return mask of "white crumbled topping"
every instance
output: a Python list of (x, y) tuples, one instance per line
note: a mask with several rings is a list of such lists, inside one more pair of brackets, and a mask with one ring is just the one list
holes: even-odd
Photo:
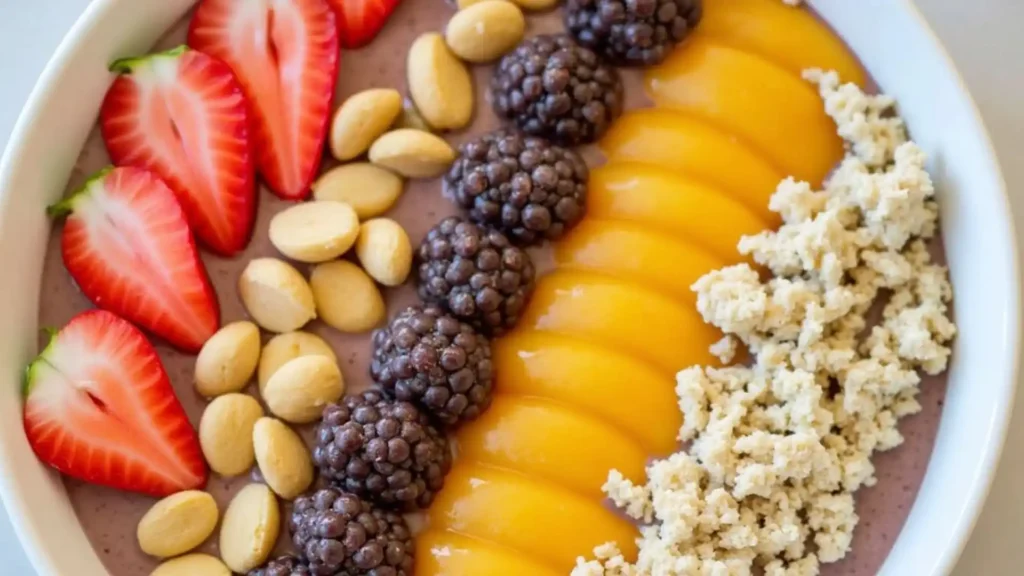
[(721, 339), (714, 343), (709, 348), (709, 352), (720, 360), (724, 364), (731, 363), (735, 357), (737, 352), (737, 340), (729, 335), (724, 335)]
[[(780, 229), (741, 239), (739, 250), (773, 273), (766, 281), (746, 263), (709, 272), (694, 284), (701, 316), (727, 334), (710, 351), (727, 360), (742, 343), (754, 357), (752, 365), (721, 368), (694, 366), (678, 372), (676, 390), (684, 420), (679, 436), (690, 448), (649, 465), (646, 485), (636, 485), (613, 470), (603, 490), (630, 516), (642, 522), (638, 560), (630, 564), (614, 543), (597, 548), (594, 560), (579, 559), (572, 576), (739, 576), (762, 572), (767, 576), (811, 576), (819, 573), (820, 564), (835, 562), (847, 555), (858, 518), (853, 506), (856, 489), (877, 483), (871, 455), (904, 442), (896, 424), (901, 417), (918, 412), (919, 373), (938, 374), (946, 369), (956, 328), (947, 315), (952, 293), (946, 268), (932, 263), (924, 242), (935, 234), (938, 215), (924, 154), (908, 137), (889, 97), (866, 95), (853, 84), (840, 85), (834, 72), (808, 71), (805, 76), (818, 84), (827, 111), (848, 144), (848, 154), (821, 191), (791, 179), (781, 182), (769, 206), (784, 219)], [(880, 320), (868, 319), (872, 308), (881, 307)]]
[(782, 3), (788, 6), (790, 6), (794, 7), (799, 6), (802, 4), (803, 0), (782, 0)]

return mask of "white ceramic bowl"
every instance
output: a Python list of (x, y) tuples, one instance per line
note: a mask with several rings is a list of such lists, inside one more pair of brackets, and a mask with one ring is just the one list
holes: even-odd
[[(1015, 242), (1003, 180), (979, 115), (947, 56), (909, 0), (812, 0), (811, 4), (846, 38), (883, 88), (897, 98), (915, 139), (930, 155), (932, 172), (940, 191), (943, 230), (955, 293), (956, 318), (960, 329), (950, 373), (949, 390), (931, 462), (911, 514), (881, 572), (887, 575), (949, 573), (971, 530), (988, 489), (1004, 437), (1016, 382), (1019, 323), (1019, 289)], [(58, 475), (36, 462), (21, 427), (20, 369), (36, 352), (38, 298), (44, 251), (49, 225), (43, 209), (60, 195), (96, 115), (111, 77), (105, 68), (114, 58), (143, 52), (193, 4), (193, 0), (94, 0), (59, 48), (36, 87), (16, 127), (0, 169), (0, 259), (5, 271), (0, 277), (0, 398), (0, 492), (27, 553), (41, 575), (99, 576), (106, 573), (78, 523)]]

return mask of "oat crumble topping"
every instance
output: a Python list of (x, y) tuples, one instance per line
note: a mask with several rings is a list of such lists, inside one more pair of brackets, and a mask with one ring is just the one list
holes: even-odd
[[(849, 550), (858, 517), (854, 509), (854, 491), (876, 483), (871, 454), (896, 447), (904, 441), (897, 427), (898, 418), (918, 412), (919, 372), (935, 375), (945, 370), (956, 328), (947, 316), (952, 293), (946, 268), (932, 263), (925, 242), (937, 232), (937, 207), (923, 152), (910, 141), (890, 97), (866, 95), (853, 84), (840, 85), (836, 73), (810, 69), (804, 76), (818, 85), (825, 107), (848, 146), (847, 156), (820, 192), (790, 178), (780, 184), (769, 206), (783, 217), (781, 229), (743, 238), (738, 248), (773, 273), (766, 282), (746, 263), (710, 272), (694, 284), (702, 317), (728, 334), (711, 351), (727, 360), (742, 342), (755, 358), (751, 366), (719, 368), (694, 366), (678, 372), (676, 389), (684, 421), (679, 437), (691, 447), (648, 466), (646, 485), (635, 485), (613, 470), (603, 488), (616, 505), (642, 523), (637, 563), (627, 562), (614, 542), (596, 548), (593, 560), (579, 559), (572, 576), (749, 575), (759, 568), (768, 576), (808, 576), (818, 574), (821, 564), (839, 561)], [(877, 325), (867, 317), (876, 300), (885, 303)]]

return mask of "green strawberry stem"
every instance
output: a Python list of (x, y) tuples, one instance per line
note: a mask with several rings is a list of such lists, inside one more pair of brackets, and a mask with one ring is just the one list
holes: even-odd
[(78, 197), (87, 193), (92, 186), (105, 178), (110, 171), (115, 168), (112, 166), (108, 166), (95, 173), (86, 180), (84, 184), (66, 197), (51, 205), (46, 210), (49, 217), (57, 219), (71, 214), (74, 210), (75, 204)]
[(148, 64), (152, 59), (159, 58), (176, 58), (181, 55), (189, 49), (187, 45), (181, 45), (172, 49), (162, 52), (141, 56), (121, 58), (114, 61), (110, 64), (109, 69), (112, 72), (130, 74), (137, 68)]

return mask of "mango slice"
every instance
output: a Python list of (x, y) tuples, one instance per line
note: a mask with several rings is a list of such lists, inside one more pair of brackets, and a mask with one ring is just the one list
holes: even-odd
[(559, 271), (546, 276), (538, 282), (530, 304), (520, 320), (521, 327), (573, 336), (619, 350), (649, 362), (671, 376), (680, 370), (695, 364), (714, 365), (720, 364), (708, 351), (708, 347), (721, 337), (716, 329), (704, 323), (698, 313), (657, 292), (634, 283), (588, 273)]
[(429, 530), (416, 536), (415, 566), (414, 573), (418, 576), (525, 576), (562, 576), (559, 572), (545, 565), (538, 564), (511, 550), (486, 542), (446, 531)]
[(698, 246), (692, 245), (667, 235), (630, 223), (597, 220), (592, 216), (579, 225), (555, 247), (555, 260), (558, 268), (590, 270), (637, 282), (662, 291), (689, 307), (695, 306), (697, 296), (689, 287), (708, 271), (723, 267), (725, 262)]
[(445, 529), (511, 548), (527, 557), (544, 563), (564, 574), (569, 572), (578, 556), (591, 554), (594, 547), (610, 541), (618, 542), (627, 556), (635, 558), (637, 530), (631, 523), (617, 516), (594, 498), (581, 496), (572, 491), (550, 483), (533, 479), (511, 472), (477, 464), (457, 464), (445, 480), (445, 485), (428, 511), (428, 521), (431, 529)]
[(862, 87), (866, 86), (867, 74), (853, 53), (827, 25), (806, 9), (795, 9), (775, 0), (704, 0), (703, 15), (699, 30), (719, 42), (765, 57), (799, 77), (805, 69), (814, 68), (837, 71), (844, 82), (852, 82)]
[[(725, 131), (695, 117), (668, 110), (647, 109), (626, 113), (614, 122), (599, 145), (610, 162), (628, 161), (654, 165), (723, 189), (767, 221), (777, 223), (779, 217), (768, 210), (769, 199), (784, 176), (783, 171), (777, 168), (759, 151)], [(819, 100), (817, 108), (822, 108)]]
[(454, 439), (459, 461), (477, 462), (520, 472), (526, 475), (559, 484), (598, 501), (604, 498), (601, 487), (607, 479), (609, 470), (618, 469), (628, 478), (638, 482), (644, 480), (644, 468), (647, 455), (637, 442), (601, 420), (568, 406), (556, 404), (549, 400), (500, 394), (495, 397), (492, 405), (482, 416), (460, 428)]
[(676, 439), (682, 420), (674, 391), (674, 379), (659, 372), (645, 363), (614, 350), (551, 333), (519, 330), (492, 342), (492, 352), (496, 375), (495, 387), (499, 394), (512, 394), (548, 398), (571, 406), (576, 410), (586, 410), (635, 438), (649, 453), (660, 456), (668, 454), (678, 448)]
[(664, 63), (645, 72), (645, 84), (657, 106), (678, 110), (704, 119), (753, 144), (788, 175), (818, 185), (842, 158), (843, 144), (815, 89), (811, 84), (757, 55), (717, 43), (706, 35), (698, 33), (674, 51)]

